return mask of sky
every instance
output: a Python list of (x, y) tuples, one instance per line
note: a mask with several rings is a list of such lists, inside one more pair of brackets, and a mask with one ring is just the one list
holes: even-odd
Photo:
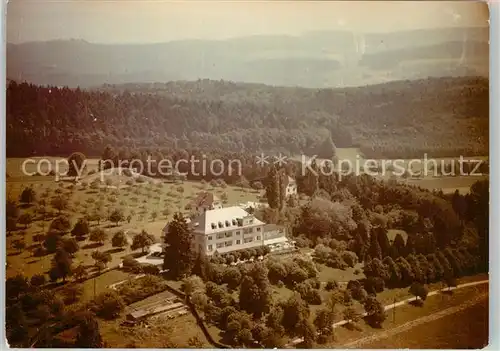
[(97, 43), (148, 43), (187, 39), (205, 39), (220, 40), (235, 37), (258, 35), (299, 35), (304, 32), (342, 29), (364, 32), (380, 32), (428, 28), (462, 26), (488, 26), (489, 11), (486, 3), (465, 1), (385, 1), (356, 2), (350, 1), (233, 1), (195, 0), (171, 1), (147, 0), (117, 0), (113, 1), (93, 0), (10, 0), (7, 6), (7, 41), (13, 43), (62, 39), (80, 39)]

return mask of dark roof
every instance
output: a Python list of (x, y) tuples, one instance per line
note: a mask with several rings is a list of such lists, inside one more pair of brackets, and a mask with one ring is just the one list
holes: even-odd
[(220, 201), (218, 197), (212, 193), (206, 192), (202, 192), (197, 195), (197, 197), (191, 202), (191, 206), (194, 207), (206, 206), (210, 206), (215, 202)]

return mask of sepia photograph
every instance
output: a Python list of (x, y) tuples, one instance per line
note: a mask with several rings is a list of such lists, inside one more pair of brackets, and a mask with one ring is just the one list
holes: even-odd
[(490, 26), (490, 4), (477, 1), (386, 1), (10, 0), (5, 6), (5, 159), (4, 182), (5, 226), (4, 341), (9, 348), (354, 349), (482, 349), (489, 345), (490, 240)]

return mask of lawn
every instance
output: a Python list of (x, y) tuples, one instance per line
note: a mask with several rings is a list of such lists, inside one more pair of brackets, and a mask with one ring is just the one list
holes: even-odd
[(400, 234), (404, 240), (405, 244), (409, 235), (403, 230), (393, 229), (389, 229), (387, 233), (388, 240), (392, 242), (395, 238), (397, 234)]
[[(17, 200), (24, 188), (31, 186), (35, 190), (38, 200), (42, 199), (46, 201), (45, 209), (50, 212), (48, 217), (57, 215), (57, 211), (50, 206), (51, 199), (59, 195), (68, 199), (69, 207), (61, 213), (69, 218), (72, 226), (82, 217), (100, 208), (102, 216), (106, 217), (116, 208), (123, 210), (125, 217), (131, 216), (130, 222), (122, 221), (117, 225), (106, 220), (102, 220), (99, 225), (95, 222), (90, 223), (92, 229), (99, 227), (108, 231), (108, 240), (101, 246), (85, 241), (79, 243), (80, 249), (73, 258), (74, 265), (92, 266), (94, 262), (91, 255), (94, 250), (111, 252), (112, 259), (107, 267), (116, 267), (124, 257), (132, 252), (129, 247), (119, 250), (113, 248), (110, 241), (113, 234), (120, 230), (125, 230), (130, 242), (135, 233), (145, 230), (154, 236), (158, 242), (161, 240), (162, 230), (175, 211), (189, 212), (184, 208), (202, 191), (213, 192), (220, 197), (225, 194), (227, 198), (226, 206), (249, 201), (258, 202), (260, 192), (250, 189), (244, 189), (231, 186), (214, 188), (207, 184), (188, 181), (176, 184), (163, 182), (156, 180), (159, 184), (141, 183), (125, 187), (112, 189), (108, 188), (94, 189), (69, 182), (56, 182), (54, 177), (23, 176), (20, 167), (22, 159), (7, 159), (7, 169), (10, 177), (6, 183), (7, 197)], [(41, 257), (33, 257), (32, 252), (38, 244), (33, 240), (34, 234), (44, 234), (50, 225), (51, 219), (42, 220), (42, 216), (35, 213), (38, 203), (20, 209), (20, 213), (31, 213), (34, 217), (34, 221), (26, 227), (18, 225), (18, 229), (7, 236), (7, 262), (6, 277), (21, 273), (30, 278), (33, 274), (47, 273), (51, 265), (52, 255)], [(20, 250), (14, 248), (13, 243), (18, 240), (24, 240), (25, 248)], [(97, 160), (89, 160), (90, 168), (97, 167)], [(167, 207), (169, 211), (167, 217), (163, 212)], [(111, 176), (112, 181), (116, 181), (116, 176)], [(57, 158), (49, 158), (54, 163)]]
[[(344, 270), (332, 268), (322, 264), (316, 264), (319, 269), (318, 277), (321, 282), (327, 282), (333, 280), (339, 282), (347, 282), (351, 280), (362, 279), (364, 278), (364, 274), (362, 273), (363, 269), (363, 265), (361, 263), (357, 263), (353, 268), (349, 267)], [(355, 271), (359, 271), (358, 274), (355, 274)]]
[(391, 348), (398, 349), (408, 348), (411, 349), (481, 349), (487, 346), (488, 342), (488, 300), (484, 299), (482, 302), (455, 313), (443, 317), (414, 327), (410, 330), (401, 332), (391, 336), (363, 345), (364, 348), (371, 349)]
[(85, 281), (81, 284), (83, 288), (83, 293), (82, 300), (87, 301), (94, 299), (94, 287), (96, 296), (103, 292), (109, 291), (109, 285), (130, 279), (133, 275), (130, 274), (117, 269), (111, 270), (95, 278), (91, 279)]
[[(460, 289), (455, 291), (452, 295), (444, 294), (439, 294), (431, 296), (427, 299), (422, 307), (417, 307), (412, 305), (406, 304), (393, 310), (388, 311), (387, 318), (383, 325), (383, 329), (375, 329), (370, 327), (363, 321), (357, 322), (358, 330), (351, 330), (345, 327), (340, 327), (335, 329), (335, 341), (327, 345), (320, 345), (320, 347), (336, 347), (345, 348), (347, 343), (353, 342), (359, 339), (363, 338), (387, 331), (391, 329), (399, 326), (409, 321), (432, 314), (451, 307), (460, 305), (467, 302), (481, 295), (487, 296), (488, 292), (488, 284)], [(411, 346), (403, 345), (397, 348), (407, 348)], [(355, 347), (364, 347), (368, 345), (362, 344)], [(381, 346), (373, 346), (377, 348)], [(386, 345), (385, 348), (390, 347)]]
[[(100, 321), (101, 334), (108, 348), (182, 348), (195, 347), (210, 348), (211, 346), (197, 324), (195, 318), (190, 313), (173, 319), (159, 318), (155, 318), (153, 322), (146, 325), (137, 325), (131, 328), (119, 325), (124, 319), (118, 319), (111, 321)], [(193, 346), (189, 345), (190, 340), (197, 340), (200, 344)]]

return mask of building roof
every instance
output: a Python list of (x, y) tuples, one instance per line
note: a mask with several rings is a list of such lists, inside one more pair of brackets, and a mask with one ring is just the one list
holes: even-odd
[(277, 230), (283, 230), (284, 228), (284, 226), (270, 223), (269, 224), (265, 224), (264, 228), (264, 232), (274, 231)]
[(191, 206), (195, 208), (198, 207), (209, 207), (215, 202), (219, 202), (220, 200), (217, 196), (212, 193), (206, 192), (202, 192), (197, 195), (197, 197), (191, 202)]
[[(252, 217), (252, 224), (245, 226), (246, 227), (265, 224), (238, 206), (233, 206), (229, 207), (211, 210), (206, 211), (193, 219), (191, 223), (192, 226), (195, 231), (207, 234), (222, 232), (239, 228), (238, 221), (246, 217)], [(215, 224), (215, 228), (211, 227)]]

